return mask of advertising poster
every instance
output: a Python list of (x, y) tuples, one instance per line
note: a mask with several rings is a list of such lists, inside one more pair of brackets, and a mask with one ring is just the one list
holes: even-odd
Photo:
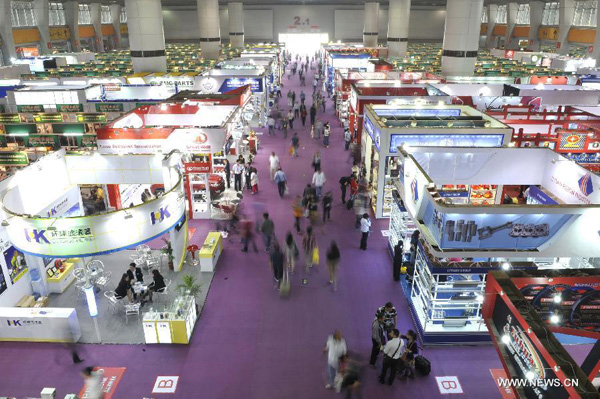
[(504, 135), (500, 134), (485, 135), (481, 134), (469, 134), (465, 135), (451, 134), (417, 134), (413, 135), (401, 134), (391, 134), (390, 143), (389, 153), (397, 153), (397, 148), (404, 144), (414, 147), (445, 146), (452, 147), (498, 147), (502, 146)]
[(7, 284), (6, 279), (4, 275), (3, 269), (0, 266), (0, 296), (7, 288)]
[(17, 109), (19, 113), (43, 113), (44, 109), (43, 105), (19, 105), (18, 104)]
[(99, 112), (123, 112), (124, 108), (122, 103), (97, 103), (96, 106), (96, 111)]
[(560, 133), (560, 140), (559, 149), (566, 149), (575, 150), (584, 149), (584, 147), (587, 135), (586, 133)]
[(57, 104), (57, 111), (60, 112), (69, 112), (67, 113), (76, 112), (83, 112), (83, 104)]
[(8, 151), (0, 151), (0, 166), (28, 166), (29, 162), (28, 156), (26, 152)]
[(14, 284), (26, 273), (28, 269), (23, 254), (11, 245), (8, 249), (3, 252), (9, 274), (10, 279), (12, 284)]

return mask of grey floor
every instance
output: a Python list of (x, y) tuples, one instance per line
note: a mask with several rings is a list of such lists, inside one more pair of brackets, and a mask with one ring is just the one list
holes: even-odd
[[(141, 321), (142, 317), (130, 316), (127, 324), (123, 309), (113, 314), (102, 290), (96, 294), (99, 314), (97, 318), (102, 343), (115, 344), (145, 344)], [(84, 294), (78, 297), (74, 282), (61, 294), (51, 294), (49, 307), (67, 307), (76, 309), (82, 334), (79, 342), (86, 343), (99, 343), (92, 318), (89, 315)], [(161, 275), (172, 281), (167, 298), (161, 298), (159, 302), (155, 299), (153, 304), (147, 304), (141, 309), (141, 313), (153, 306), (157, 308), (173, 300), (177, 295), (176, 287), (181, 281), (183, 275), (190, 274), (196, 276), (203, 288), (196, 302), (201, 313), (214, 273), (200, 272), (199, 267), (194, 267), (189, 264), (184, 264), (181, 272), (170, 271), (166, 265), (162, 269)], [(94, 258), (103, 262), (106, 271), (112, 271), (111, 281), (105, 290), (114, 290), (122, 274), (127, 271), (130, 261), (129, 256), (134, 251), (126, 250), (107, 255), (99, 256)], [(147, 284), (153, 281), (148, 273), (144, 271), (144, 279)]]

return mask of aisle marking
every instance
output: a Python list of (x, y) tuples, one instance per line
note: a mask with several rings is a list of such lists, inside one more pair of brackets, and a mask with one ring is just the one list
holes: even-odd
[(152, 393), (175, 393), (177, 388), (179, 376), (158, 376), (156, 380), (153, 388)]
[(462, 394), (463, 392), (462, 388), (457, 376), (447, 376), (439, 377), (435, 376), (438, 386), (439, 390), (441, 394)]

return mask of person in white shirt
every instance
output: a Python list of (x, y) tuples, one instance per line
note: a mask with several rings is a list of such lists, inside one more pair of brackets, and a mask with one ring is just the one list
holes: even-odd
[(234, 188), (237, 192), (242, 190), (242, 175), (244, 171), (244, 166), (240, 160), (239, 160), (233, 165), (232, 170), (234, 174)]
[(274, 153), (276, 152), (271, 152), (271, 154), (269, 158), (269, 162), (270, 180), (272, 181), (274, 178), (274, 176), (278, 169), (280, 165), (280, 162), (278, 156)]
[(316, 189), (316, 194), (317, 198), (321, 198), (322, 189), (326, 181), (326, 178), (324, 173), (319, 169), (317, 169), (313, 175), (312, 182)]
[(329, 336), (325, 347), (322, 352), (327, 353), (327, 366), (328, 384), (324, 387), (327, 389), (333, 388), (335, 376), (339, 372), (340, 358), (347, 354), (347, 347), (345, 339), (342, 336), (339, 330), (335, 330), (334, 334)]
[(103, 382), (103, 373), (101, 370), (95, 371), (93, 367), (87, 367), (82, 370), (81, 374), (84, 379), (85, 383), (84, 388), (84, 397), (91, 399), (102, 399), (104, 396), (102, 380)]
[(383, 350), (384, 356), (381, 375), (379, 377), (379, 382), (383, 385), (388, 369), (389, 369), (391, 373), (388, 380), (388, 385), (392, 385), (395, 378), (396, 373), (401, 365), (402, 362), (401, 357), (404, 351), (404, 342), (400, 337), (400, 333), (398, 329), (395, 329), (390, 332), (390, 339), (386, 344)]
[(268, 132), (269, 136), (274, 135), (275, 135), (275, 129), (274, 131), (275, 124), (275, 120), (273, 116), (269, 116), (267, 121), (268, 123)]
[(360, 222), (361, 236), (360, 249), (365, 250), (367, 249), (367, 241), (369, 234), (371, 225), (371, 221), (367, 213), (364, 213)]

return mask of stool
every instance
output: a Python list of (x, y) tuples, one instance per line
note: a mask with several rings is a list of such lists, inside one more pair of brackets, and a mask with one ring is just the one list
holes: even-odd
[(191, 246), (190, 244), (187, 248), (188, 253), (191, 255), (192, 259), (192, 264), (193, 266), (197, 266), (199, 263), (195, 256), (196, 250), (197, 252), (199, 248), (197, 245), (193, 244)]

